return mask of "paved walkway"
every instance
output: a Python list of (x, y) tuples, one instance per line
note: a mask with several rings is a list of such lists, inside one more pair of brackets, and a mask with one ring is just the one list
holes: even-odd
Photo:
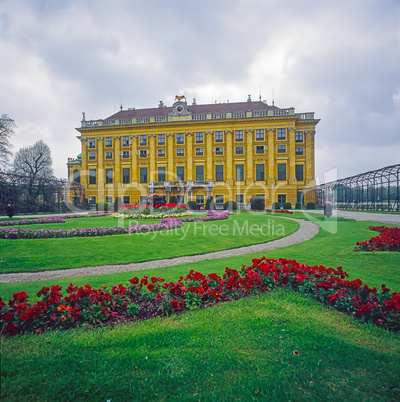
[[(369, 221), (385, 223), (397, 225), (400, 225), (400, 214), (392, 214), (380, 213), (351, 211), (337, 210), (333, 210), (334, 215), (345, 218), (349, 219), (353, 219), (359, 221)], [(311, 213), (323, 214), (323, 210), (316, 210), (314, 211), (307, 211)]]
[(303, 242), (309, 240), (317, 234), (319, 230), (318, 225), (308, 221), (293, 219), (299, 223), (299, 229), (292, 234), (282, 238), (265, 243), (203, 254), (142, 262), (118, 265), (108, 265), (92, 267), (75, 268), (60, 270), (46, 271), (27, 273), (13, 273), (0, 275), (0, 283), (9, 283), (44, 280), (55, 280), (69, 278), (91, 276), (143, 270), (191, 263), (204, 260), (215, 259), (234, 256), (238, 256), (251, 253), (262, 252)]

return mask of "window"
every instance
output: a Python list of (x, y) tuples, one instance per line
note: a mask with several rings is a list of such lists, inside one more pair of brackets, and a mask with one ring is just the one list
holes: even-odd
[(242, 194), (236, 194), (236, 201), (239, 205), (240, 204), (244, 203), (244, 195)]
[(176, 136), (176, 144), (184, 144), (184, 133), (177, 133)]
[(264, 129), (256, 129), (256, 141), (264, 141)]
[(177, 166), (177, 178), (179, 181), (183, 181), (185, 180), (184, 175), (184, 166)]
[(129, 136), (123, 136), (122, 139), (122, 146), (129, 146)]
[(165, 134), (158, 134), (158, 145), (165, 145)]
[(89, 148), (95, 148), (96, 143), (95, 140), (96, 142), (95, 138), (89, 138)]
[(303, 191), (297, 191), (297, 202), (303, 203), (304, 202), (303, 197)]
[(125, 205), (129, 205), (130, 203), (130, 196), (123, 196), (123, 204)]
[(280, 204), (284, 204), (286, 201), (286, 194), (278, 194), (277, 197), (277, 199)]
[(286, 153), (286, 145), (279, 145), (277, 146), (278, 152), (279, 153)]
[(196, 181), (199, 182), (203, 182), (204, 180), (204, 166), (200, 165), (202, 166), (196, 166)]
[(165, 180), (165, 167), (158, 167), (158, 181), (160, 182), (164, 182)]
[(96, 197), (94, 196), (89, 196), (89, 204), (95, 204), (96, 202)]
[(106, 171), (106, 184), (112, 184), (113, 182), (113, 169), (111, 168), (107, 168)]
[(218, 147), (216, 148), (215, 149), (215, 155), (223, 155), (223, 147)]
[(242, 155), (243, 153), (243, 147), (235, 147), (235, 153), (238, 155)]
[(107, 203), (112, 203), (113, 201), (113, 197), (111, 196), (107, 196), (106, 195), (105, 200)]
[(184, 204), (184, 195), (177, 195), (177, 204)]
[(215, 203), (218, 204), (223, 204), (224, 202), (224, 196), (222, 195), (215, 195)]
[(125, 184), (130, 183), (130, 168), (123, 168), (122, 171), (122, 175), (123, 183)]
[(196, 195), (196, 203), (203, 204), (204, 202), (204, 195)]
[(203, 148), (196, 148), (196, 156), (203, 156)]
[[(140, 170), (140, 183), (147, 183), (147, 167), (141, 167)], [(147, 196), (146, 199), (147, 201)]]
[(223, 142), (223, 131), (216, 131), (215, 134), (215, 142)]
[(236, 130), (235, 133), (235, 140), (238, 141), (243, 141), (243, 130)]
[(277, 139), (280, 140), (285, 140), (286, 138), (286, 129), (284, 128), (278, 128), (277, 131)]
[(295, 148), (295, 154), (298, 155), (303, 155), (303, 147), (298, 147), (300, 148)]
[(264, 181), (265, 179), (265, 168), (264, 164), (256, 164), (256, 180), (259, 181)]
[(196, 143), (203, 143), (203, 132), (196, 132)]
[(177, 156), (180, 157), (184, 156), (184, 149), (177, 149)]
[(146, 146), (147, 144), (147, 136), (145, 135), (141, 135), (139, 136), (140, 138), (140, 146)]
[(122, 156), (124, 158), (129, 158), (130, 154), (129, 151), (123, 151)]
[(107, 151), (105, 154), (105, 158), (108, 159), (112, 159), (112, 152), (111, 151)]
[(89, 184), (96, 184), (96, 169), (89, 169)]
[(223, 169), (223, 165), (216, 165), (215, 168), (215, 180), (218, 181), (223, 181), (224, 179)]
[(147, 203), (147, 196), (140, 196), (140, 205), (148, 204)]
[(296, 131), (295, 136), (295, 142), (303, 142), (303, 132), (301, 131)]
[(296, 175), (296, 179), (299, 181), (303, 181), (304, 179), (304, 166), (302, 165), (296, 165), (295, 168)]
[(79, 183), (80, 183), (80, 173), (78, 169), (75, 169), (73, 172), (73, 181)]
[(140, 154), (139, 152), (140, 158), (146, 158), (147, 156), (147, 150), (140, 150)]
[(236, 165), (236, 181), (244, 181), (244, 165), (242, 164), (238, 165)]
[(112, 137), (106, 137), (105, 140), (105, 146), (108, 147), (112, 147)]
[(278, 180), (286, 180), (286, 164), (278, 164)]
[(89, 160), (95, 160), (96, 158), (96, 154), (94, 152), (90, 152), (89, 155)]
[(165, 149), (158, 149), (158, 157), (165, 157)]
[(264, 146), (256, 146), (256, 153), (259, 154), (264, 154)]

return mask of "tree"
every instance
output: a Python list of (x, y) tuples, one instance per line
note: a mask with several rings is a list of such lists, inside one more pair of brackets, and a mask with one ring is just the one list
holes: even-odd
[(9, 158), (12, 154), (11, 150), (13, 146), (10, 142), (10, 138), (14, 135), (14, 130), (16, 127), (15, 123), (8, 115), (4, 114), (0, 116), (0, 166), (6, 167), (7, 163), (8, 165)]
[[(40, 183), (48, 179), (52, 178), (53, 174), (52, 161), (51, 153), (49, 148), (41, 139), (32, 146), (22, 148), (16, 153), (14, 161), (14, 169), (17, 174), (23, 175), (28, 178), (28, 197), (30, 198), (29, 202), (35, 202), (37, 196), (40, 188)], [(34, 184), (39, 184), (35, 187)]]

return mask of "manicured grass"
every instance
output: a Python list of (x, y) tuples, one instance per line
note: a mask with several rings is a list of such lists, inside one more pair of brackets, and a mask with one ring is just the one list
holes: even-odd
[(209, 401), (222, 400), (335, 400), (358, 401), (371, 400), (394, 401), (400, 398), (399, 380), (400, 376), (399, 335), (358, 323), (350, 317), (331, 310), (306, 297), (287, 290), (278, 291), (172, 317), (91, 330), (82, 329), (71, 331), (45, 334), (40, 336), (28, 335), (2, 340), (2, 399), (7, 400), (61, 400), (66, 401), (87, 400), (94, 401), (151, 400)]
[[(66, 268), (137, 262), (188, 255), (200, 254), (266, 242), (289, 235), (299, 227), (296, 222), (276, 217), (270, 217), (263, 213), (232, 214), (227, 220), (203, 222), (184, 223), (182, 228), (166, 231), (147, 233), (86, 238), (48, 239), (13, 240), (0, 240), (0, 273), (61, 269)], [(69, 219), (66, 224), (31, 225), (36, 230), (42, 228), (55, 230), (61, 228), (74, 227), (121, 226), (125, 221), (107, 217), (89, 218)], [(157, 220), (141, 220), (140, 224), (148, 224), (157, 223)]]

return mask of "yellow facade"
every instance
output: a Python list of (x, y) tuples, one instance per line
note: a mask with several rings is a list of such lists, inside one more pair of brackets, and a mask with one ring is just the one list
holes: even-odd
[[(80, 126), (81, 157), (74, 159), (70, 157), (67, 164), (69, 181), (79, 181), (85, 191), (83, 195), (91, 204), (103, 201), (115, 202), (116, 197), (120, 197), (124, 204), (146, 201), (150, 194), (157, 193), (178, 197), (179, 203), (194, 200), (204, 204), (206, 197), (212, 195), (216, 204), (234, 200), (241, 204), (249, 203), (252, 196), (263, 197), (268, 208), (275, 202), (289, 202), (294, 206), (305, 189), (314, 185), (314, 145), (315, 127), (319, 120), (314, 119), (314, 113), (295, 113), (294, 108), (280, 109), (260, 101), (222, 104), (198, 105), (194, 102), (190, 107), (185, 100), (179, 99), (170, 107), (165, 107), (161, 102), (160, 108), (123, 110), (104, 120), (87, 121), (84, 116)], [(71, 203), (76, 193), (70, 192)]]

